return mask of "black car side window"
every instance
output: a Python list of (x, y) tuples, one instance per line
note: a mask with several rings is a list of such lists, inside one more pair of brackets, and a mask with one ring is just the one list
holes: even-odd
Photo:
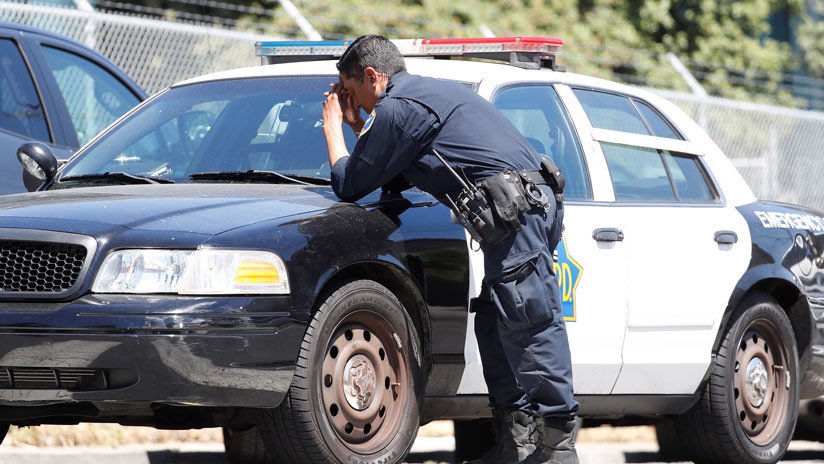
[(34, 86), (33, 80), (18, 48), (12, 40), (0, 39), (0, 128), (40, 141), (51, 141), (42, 105)]
[(116, 119), (138, 104), (140, 100), (123, 84), (115, 77), (101, 66), (79, 55), (53, 47), (43, 46), (42, 49), (64, 99), (80, 145), (84, 144)]
[(525, 85), (505, 88), (495, 95), (493, 103), (527, 139), (539, 153), (552, 159), (561, 170), (566, 179), (565, 196), (570, 199), (591, 199), (592, 195), (587, 168), (583, 158), (583, 153), (566, 112), (554, 88), (548, 85)]

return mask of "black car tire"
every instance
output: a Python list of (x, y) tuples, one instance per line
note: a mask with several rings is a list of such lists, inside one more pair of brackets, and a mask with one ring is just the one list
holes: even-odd
[(263, 464), (273, 462), (268, 456), (261, 437), (256, 427), (252, 427), (248, 429), (235, 429), (227, 427), (223, 427), (223, 432), (224, 444), (226, 455), (229, 461), (239, 464)]
[(658, 457), (662, 462), (680, 462), (689, 460), (689, 455), (684, 449), (683, 443), (673, 420), (671, 419), (666, 419), (655, 424), (656, 436), (659, 448)]
[(454, 428), (455, 449), (454, 456), (456, 462), (472, 461), (478, 459), (494, 446), (496, 439), (494, 432), (494, 425), (492, 419), (480, 419), (476, 420), (453, 420)]
[[(753, 464), (775, 463), (784, 455), (792, 437), (799, 408), (798, 365), (798, 352), (793, 330), (786, 313), (772, 297), (763, 293), (756, 293), (745, 298), (730, 319), (711, 368), (710, 376), (696, 405), (685, 414), (675, 419), (677, 429), (684, 442), (684, 446), (696, 463)], [(755, 371), (758, 388), (747, 385), (745, 375)], [(767, 373), (766, 383), (759, 382), (759, 366)]]
[(9, 424), (6, 424), (0, 423), (0, 444), (2, 444), (8, 432), (10, 427)]
[(404, 458), (413, 444), (418, 429), (423, 388), (419, 337), (412, 321), (399, 300), (384, 286), (369, 280), (353, 280), (337, 286), (323, 296), (303, 339), (295, 373), (289, 392), (278, 408), (259, 412), (258, 427), (268, 451), (275, 462), (308, 464), (369, 462), (396, 463)]

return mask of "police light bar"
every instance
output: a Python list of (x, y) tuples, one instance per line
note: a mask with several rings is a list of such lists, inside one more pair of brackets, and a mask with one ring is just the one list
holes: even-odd
[[(454, 57), (471, 57), (506, 61), (516, 66), (534, 68), (545, 66), (554, 67), (554, 59), (560, 52), (564, 41), (554, 38), (532, 37), (504, 37), (500, 38), (448, 38), (392, 40), (404, 56), (449, 58)], [(276, 63), (330, 59), (335, 59), (340, 57), (353, 41), (267, 41), (256, 43), (256, 54), (270, 64)]]

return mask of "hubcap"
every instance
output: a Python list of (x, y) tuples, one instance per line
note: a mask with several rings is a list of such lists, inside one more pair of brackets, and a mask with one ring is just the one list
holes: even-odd
[(347, 400), (350, 406), (359, 411), (366, 409), (371, 404), (376, 388), (376, 377), (374, 367), (366, 356), (358, 354), (349, 359), (344, 368), (343, 373), (344, 392)]
[(341, 322), (328, 341), (317, 381), (325, 417), (333, 432), (342, 443), (357, 453), (368, 454), (380, 449), (397, 436), (409, 393), (409, 368), (404, 352), (396, 341), (397, 335), (388, 322), (373, 313), (355, 311)]
[(770, 444), (783, 429), (787, 418), (792, 385), (787, 367), (790, 355), (784, 345), (780, 332), (770, 321), (760, 319), (750, 323), (741, 340), (735, 354), (732, 393), (734, 401), (736, 418), (742, 430), (755, 445), (764, 446)]
[(758, 358), (754, 358), (750, 362), (747, 368), (746, 379), (746, 387), (748, 399), (753, 406), (757, 408), (763, 404), (768, 390), (768, 373), (762, 360)]

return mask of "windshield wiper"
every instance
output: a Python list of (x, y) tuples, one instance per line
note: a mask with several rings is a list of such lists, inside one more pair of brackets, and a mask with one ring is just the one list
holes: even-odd
[(94, 173), (63, 177), (59, 179), (59, 182), (74, 181), (103, 182), (111, 181), (124, 182), (131, 184), (156, 184), (163, 183), (165, 184), (174, 183), (174, 180), (159, 177), (131, 174), (123, 172), (105, 172), (101, 173)]
[(229, 171), (207, 172), (196, 173), (189, 176), (191, 180), (196, 181), (219, 180), (230, 181), (257, 182), (284, 183), (289, 183), (303, 185), (328, 185), (332, 182), (328, 179), (316, 177), (288, 174), (284, 174), (274, 171), (251, 170), (245, 171)]

